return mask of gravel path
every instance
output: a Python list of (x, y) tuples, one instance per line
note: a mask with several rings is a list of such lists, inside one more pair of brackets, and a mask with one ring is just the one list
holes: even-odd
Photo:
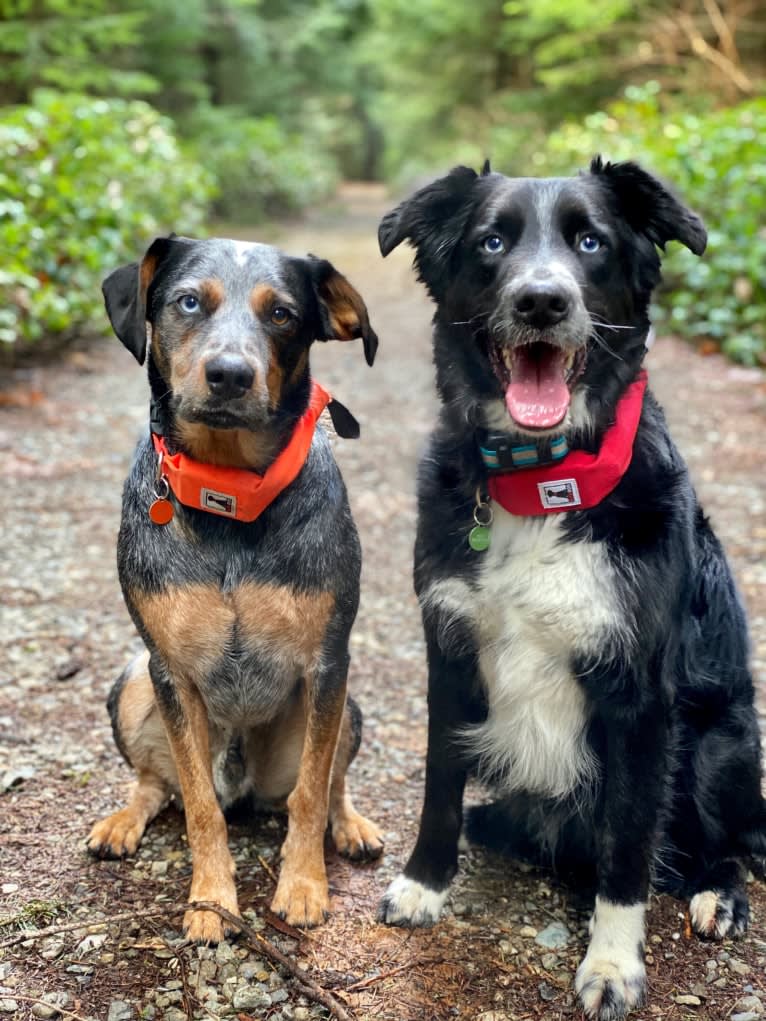
[[(57, 1017), (72, 1019), (307, 1018), (329, 1016), (245, 938), (211, 949), (186, 946), (179, 937), (177, 908), (189, 888), (190, 864), (181, 815), (170, 809), (152, 828), (134, 861), (94, 862), (83, 851), (90, 822), (118, 805), (130, 778), (112, 743), (103, 702), (112, 678), (138, 643), (119, 592), (113, 558), (121, 486), (135, 438), (146, 422), (147, 390), (143, 374), (119, 344), (106, 341), (75, 352), (58, 365), (15, 373), (0, 392), (0, 440), (6, 481), (0, 492), (4, 568), (0, 579), (0, 1018)], [(424, 661), (419, 615), (410, 582), (415, 466), (435, 409), (429, 341), (430, 308), (402, 250), (382, 263), (375, 246), (375, 225), (386, 204), (380, 191), (348, 188), (338, 206), (300, 226), (266, 233), (292, 252), (313, 251), (335, 261), (364, 293), (381, 340), (379, 361), (370, 371), (355, 345), (316, 345), (313, 372), (361, 419), (363, 439), (336, 443), (365, 550), (362, 603), (353, 638), (351, 685), (365, 712), (365, 741), (350, 776), (358, 807), (384, 826), (387, 851), (381, 863), (356, 868), (327, 851), (334, 913), (326, 928), (303, 935), (268, 917), (284, 820), (265, 817), (230, 831), (245, 919), (359, 1019), (497, 1021), (578, 1017), (571, 979), (586, 942), (587, 904), (547, 875), (473, 852), (465, 856), (446, 919), (430, 932), (391, 931), (374, 923), (376, 900), (411, 848), (419, 812), (425, 740)], [(649, 358), (653, 384), (665, 407), (709, 513), (729, 551), (750, 613), (755, 667), (761, 693), (766, 689), (766, 493), (762, 434), (766, 421), (766, 379), (664, 337)], [(742, 942), (707, 946), (687, 937), (682, 905), (668, 898), (654, 898), (649, 917), (650, 1004), (634, 1018), (755, 1020), (766, 1013), (766, 896), (754, 884), (752, 933)], [(70, 928), (3, 948), (21, 928)]]

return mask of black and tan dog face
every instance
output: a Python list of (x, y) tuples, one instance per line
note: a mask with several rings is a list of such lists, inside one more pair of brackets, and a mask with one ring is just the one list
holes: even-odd
[(362, 299), (349, 283), (329, 262), (311, 257), (293, 258), (268, 245), (217, 239), (199, 241), (175, 236), (155, 240), (140, 263), (130, 264), (112, 273), (103, 284), (107, 311), (117, 336), (142, 364), (148, 345), (152, 371), (158, 374), (166, 390), (174, 421), (219, 430), (243, 429), (256, 431), (270, 424), (290, 403), (290, 395), (299, 391), (305, 397), (309, 348), (314, 339), (362, 340), (367, 361), (372, 364), (378, 343)]
[(439, 380), (450, 395), (470, 394), (494, 427), (535, 434), (554, 429), (586, 427), (595, 418), (590, 404), (633, 375), (644, 351), (650, 294), (660, 278), (657, 247), (676, 239), (700, 255), (707, 239), (700, 219), (680, 204), (658, 181), (632, 163), (605, 165), (597, 158), (587, 173), (574, 178), (512, 179), (486, 170), (481, 176), (462, 166), (425, 188), (387, 215), (380, 225), (379, 238), (383, 255), (408, 238), (416, 249), (416, 266), (438, 307), (437, 320), (454, 335), (454, 327), (464, 326), (466, 341), (436, 363), (452, 364), (453, 378)]

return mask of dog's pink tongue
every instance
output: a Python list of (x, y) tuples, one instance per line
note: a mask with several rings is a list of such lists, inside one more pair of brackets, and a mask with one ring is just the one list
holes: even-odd
[(511, 418), (520, 425), (535, 428), (547, 428), (557, 425), (565, 417), (570, 401), (570, 393), (565, 380), (565, 353), (549, 345), (534, 344), (515, 349), (512, 354), (511, 381), (505, 393), (506, 406)]

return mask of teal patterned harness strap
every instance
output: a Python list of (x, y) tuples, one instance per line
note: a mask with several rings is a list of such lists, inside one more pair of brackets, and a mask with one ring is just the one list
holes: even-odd
[(507, 435), (502, 433), (485, 433), (479, 441), (479, 449), (486, 468), (490, 471), (506, 471), (554, 463), (564, 458), (570, 452), (565, 435), (547, 439), (541, 439), (537, 443), (514, 446)]

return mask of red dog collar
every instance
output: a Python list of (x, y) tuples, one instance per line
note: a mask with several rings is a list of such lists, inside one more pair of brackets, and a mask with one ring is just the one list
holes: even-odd
[(617, 405), (615, 423), (605, 432), (599, 451), (595, 454), (578, 451), (571, 452), (554, 464), (491, 474), (488, 483), (489, 496), (512, 515), (529, 516), (592, 508), (602, 501), (618, 484), (631, 461), (634, 441), (640, 419), (648, 376), (643, 370), (634, 382), (630, 384)]
[[(262, 475), (246, 469), (217, 466), (196, 461), (182, 453), (170, 454), (163, 436), (152, 433), (153, 444), (159, 458), (158, 477), (161, 486), (163, 480), (179, 502), (186, 506), (245, 522), (253, 522), (275, 498), (294, 481), (306, 461), (318, 419), (331, 399), (330, 394), (313, 380), (309, 407), (298, 422), (287, 445)], [(173, 516), (172, 504), (166, 498), (167, 492), (158, 494), (149, 511), (151, 519), (158, 524), (166, 524)]]

